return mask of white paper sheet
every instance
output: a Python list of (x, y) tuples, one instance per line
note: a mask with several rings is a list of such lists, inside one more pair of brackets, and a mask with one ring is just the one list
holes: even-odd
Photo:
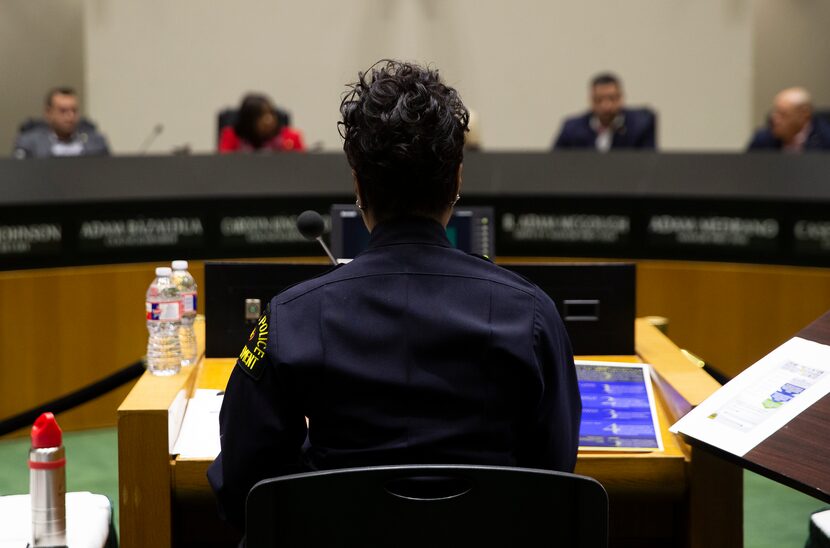
[(168, 450), (173, 455), (175, 443), (178, 438), (183, 422), (183, 418), (186, 410), (188, 401), (186, 397), (186, 393), (184, 389), (180, 389), (176, 395), (168, 410)]
[(830, 346), (799, 338), (792, 338), (729, 382), (672, 426), (669, 431), (682, 433), (741, 457), (782, 427), (799, 414), (830, 392)]
[(220, 453), (219, 430), (219, 423), (218, 418), (223, 399), (223, 393), (218, 390), (197, 389), (192, 398), (187, 401), (187, 407), (178, 437), (173, 447), (172, 453), (184, 458), (214, 458)]
[[(67, 492), (65, 499), (67, 545), (72, 548), (99, 548), (106, 545), (109, 534), (112, 510), (110, 502), (106, 496), (87, 492)], [(32, 537), (31, 533), (32, 519), (30, 494), (0, 496), (0, 548), (29, 548)]]

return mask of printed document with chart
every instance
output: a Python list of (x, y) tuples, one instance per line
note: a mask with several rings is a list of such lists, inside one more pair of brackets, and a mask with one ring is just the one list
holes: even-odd
[(830, 346), (795, 337), (780, 346), (729, 382), (672, 426), (670, 431), (683, 434), (738, 456), (742, 456), (780, 429), (796, 416), (830, 392)]

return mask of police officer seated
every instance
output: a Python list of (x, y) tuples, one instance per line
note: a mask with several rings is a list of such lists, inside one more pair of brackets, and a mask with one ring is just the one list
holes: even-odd
[(65, 86), (50, 90), (46, 97), (44, 112), (45, 123), (31, 123), (28, 128), (19, 134), (14, 144), (13, 157), (22, 159), (27, 158), (38, 158), (97, 155), (109, 155), (109, 148), (105, 137), (96, 130), (95, 126), (80, 118), (77, 93), (72, 89)]
[(456, 90), (441, 82), (437, 71), (395, 61), (382, 61), (358, 77), (341, 103), (340, 129), (352, 174), (356, 205), (371, 236), (368, 248), (347, 264), (288, 289), (273, 298), (242, 351), (227, 386), (220, 416), (221, 452), (207, 473), (225, 517), (242, 530), (246, 496), (256, 481), (293, 472), (386, 464), (485, 464), (573, 471), (576, 458), (581, 407), (570, 342), (552, 299), (531, 282), (482, 258), (453, 249), (444, 231), (461, 192), (464, 138), (469, 115)]

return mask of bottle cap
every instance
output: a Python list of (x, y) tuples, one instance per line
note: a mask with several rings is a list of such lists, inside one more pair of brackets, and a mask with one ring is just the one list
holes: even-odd
[(188, 266), (188, 261), (184, 260), (175, 260), (173, 261), (172, 262), (172, 269), (175, 270), (187, 270), (189, 265)]
[(45, 412), (38, 417), (33, 426), (31, 434), (32, 448), (41, 448), (58, 447), (62, 445), (62, 432), (52, 412)]
[(172, 272), (170, 267), (157, 267), (155, 270), (155, 275), (158, 277), (170, 277)]

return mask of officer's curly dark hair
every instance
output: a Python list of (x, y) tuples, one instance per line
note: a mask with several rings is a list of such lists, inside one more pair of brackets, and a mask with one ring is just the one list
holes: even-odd
[(414, 64), (392, 60), (382, 60), (358, 75), (358, 80), (350, 85), (341, 103), (342, 122), (338, 124), (344, 143), (344, 150), (360, 184), (362, 207), (370, 209), (377, 221), (411, 215), (435, 216), (443, 212), (455, 198), (457, 175), (463, 156), (464, 137), (468, 126), (469, 114), (455, 89), (442, 83), (437, 71)]

